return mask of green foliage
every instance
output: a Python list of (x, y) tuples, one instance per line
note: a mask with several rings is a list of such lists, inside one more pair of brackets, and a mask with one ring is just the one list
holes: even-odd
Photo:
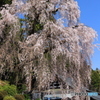
[(17, 90), (15, 85), (11, 85), (7, 84), (8, 85), (0, 86), (0, 90), (3, 90), (7, 92), (9, 96), (10, 95), (12, 96), (16, 94), (17, 94)]
[(35, 100), (42, 100), (38, 98), (38, 99)]
[(18, 94), (19, 93), (21, 93), (26, 90), (26, 85), (24, 84), (19, 84), (21, 85), (17, 85)]
[(20, 94), (17, 94), (14, 96), (16, 100), (25, 100), (24, 96)]
[(30, 35), (35, 33), (36, 32), (40, 32), (38, 31), (42, 30), (44, 25), (41, 23), (40, 24), (39, 16), (37, 14), (36, 17), (34, 20), (29, 16), (28, 15), (24, 17), (28, 20), (24, 22), (30, 26), (28, 27), (27, 28), (28, 32), (27, 35)]
[[(26, 88), (26, 86), (22, 84), (20, 87), (21, 88), (17, 88), (15, 85), (11, 85), (7, 83), (9, 82), (0, 81), (0, 100), (26, 100), (30, 100), (28, 95), (26, 93), (24, 98), (24, 95), (23, 95), (17, 93), (22, 93)], [(18, 91), (17, 92), (17, 90), (18, 90)], [(6, 96), (6, 97), (5, 98), (5, 96)], [(15, 96), (15, 99), (14, 98)]]
[(24, 94), (25, 100), (31, 100), (29, 94)]
[(100, 92), (100, 70), (92, 70), (91, 77), (91, 88), (92, 90)]
[(27, 37), (27, 36), (35, 33), (36, 32), (38, 32), (43, 29), (43, 24), (41, 24), (38, 18), (37, 16), (37, 18), (33, 20), (32, 18), (27, 15), (23, 15), (24, 17), (25, 18), (21, 18), (19, 19), (20, 25), (20, 30), (19, 37), (21, 40), (21, 41)]
[(3, 5), (7, 4), (11, 4), (12, 2), (12, 0), (0, 0), (0, 7)]
[(43, 25), (38, 22), (39, 21), (33, 20), (35, 21), (31, 21), (31, 25), (32, 29), (30, 30), (28, 34), (30, 35), (36, 33), (34, 32), (38, 32), (43, 29)]
[(12, 96), (5, 96), (3, 100), (17, 100)]
[(34, 25), (34, 31), (36, 32), (43, 29), (43, 25), (39, 23), (38, 23)]

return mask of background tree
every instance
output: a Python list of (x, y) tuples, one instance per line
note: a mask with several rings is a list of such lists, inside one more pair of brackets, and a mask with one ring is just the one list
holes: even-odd
[(6, 4), (11, 4), (12, 2), (12, 0), (0, 0), (0, 7)]
[(92, 90), (100, 92), (100, 70), (92, 70), (91, 79), (91, 88)]
[(6, 82), (0, 80), (0, 100), (28, 100), (30, 99), (26, 99), (23, 95), (18, 94), (17, 87), (15, 85), (11, 85)]

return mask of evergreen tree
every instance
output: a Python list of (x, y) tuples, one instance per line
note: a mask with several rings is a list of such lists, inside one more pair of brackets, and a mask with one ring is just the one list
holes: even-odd
[(100, 71), (98, 70), (92, 70), (91, 79), (91, 89), (95, 91), (100, 92)]
[(0, 0), (0, 7), (6, 4), (11, 4), (12, 2), (12, 0)]

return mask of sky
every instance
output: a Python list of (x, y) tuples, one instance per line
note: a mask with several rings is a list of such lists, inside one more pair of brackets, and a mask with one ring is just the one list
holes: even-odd
[[(95, 39), (94, 43), (96, 44), (100, 44), (100, 0), (74, 0), (77, 1), (80, 8), (81, 14), (80, 18), (80, 22), (83, 23), (88, 26), (93, 28), (97, 33), (98, 35), (98, 39)], [(97, 68), (100, 69), (100, 50), (99, 50), (96, 48), (94, 48), (94, 53), (91, 58), (92, 64), (92, 69), (96, 70), (95, 69)]]

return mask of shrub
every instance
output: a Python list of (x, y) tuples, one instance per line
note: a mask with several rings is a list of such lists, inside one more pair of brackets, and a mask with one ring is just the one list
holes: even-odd
[(24, 84), (18, 84), (17, 87), (18, 94), (19, 94), (26, 90), (26, 85)]
[(35, 100), (41, 100), (39, 98)]
[(17, 100), (12, 96), (5, 96), (3, 100)]
[(0, 81), (0, 86), (3, 86), (7, 84), (7, 83), (1, 80)]
[(5, 96), (9, 94), (5, 91), (0, 91), (0, 93), (1, 93)]
[(7, 94), (7, 92), (5, 91), (0, 91), (0, 100), (4, 100), (3, 99)]
[(17, 94), (14, 96), (16, 100), (24, 100), (25, 99), (23, 95), (19, 94)]
[(30, 97), (30, 95), (28, 94), (24, 94), (25, 100), (31, 100)]
[(7, 92), (9, 96), (10, 95), (12, 96), (16, 94), (17, 94), (17, 90), (15, 85), (11, 85), (7, 84), (8, 85), (0, 86), (0, 90), (3, 90)]

